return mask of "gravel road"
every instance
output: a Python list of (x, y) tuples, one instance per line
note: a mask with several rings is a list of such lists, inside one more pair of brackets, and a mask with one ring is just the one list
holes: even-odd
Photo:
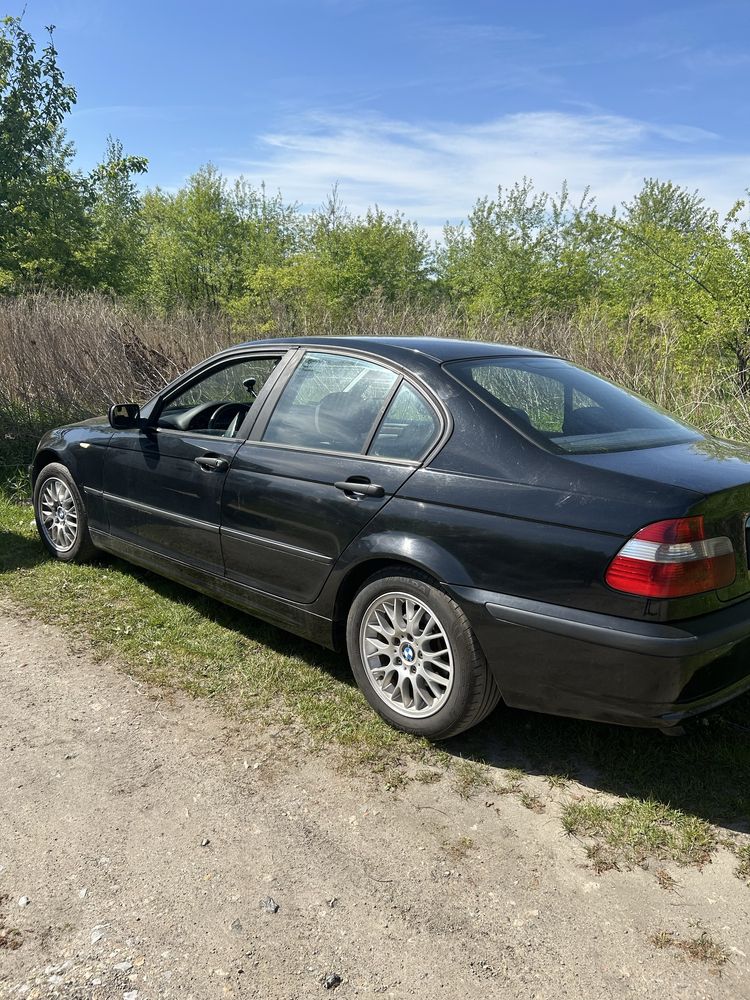
[[(387, 790), (382, 778), (348, 774), (331, 755), (312, 754), (294, 728), (275, 733), (241, 730), (207, 704), (153, 690), (68, 642), (62, 634), (6, 607), (0, 620), (0, 997), (111, 1000), (322, 997), (461, 998), (736, 998), (750, 997), (750, 891), (733, 876), (731, 858), (725, 851), (704, 871), (677, 869), (678, 891), (665, 892), (651, 874), (640, 870), (593, 875), (580, 844), (565, 836), (554, 808), (535, 815), (510, 794), (490, 803), (482, 793), (464, 802), (448, 780)], [(676, 949), (656, 950), (648, 938), (661, 929), (691, 938), (705, 930), (731, 953), (721, 969), (689, 959)]]

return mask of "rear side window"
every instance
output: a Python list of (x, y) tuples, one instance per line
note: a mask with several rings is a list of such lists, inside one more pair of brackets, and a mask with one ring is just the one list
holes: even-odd
[(437, 436), (440, 426), (437, 416), (433, 409), (421, 395), (404, 381), (397, 391), (386, 412), (368, 453), (374, 456), (407, 460), (419, 460)]
[(562, 432), (565, 406), (565, 392), (561, 381), (538, 372), (520, 370), (491, 365), (485, 365), (471, 369), (471, 377), (486, 393), (502, 403), (522, 424), (526, 424), (544, 432)]
[(568, 453), (599, 453), (665, 445), (702, 438), (697, 430), (661, 410), (641, 397), (562, 360), (548, 358), (506, 357), (455, 362), (444, 366), (461, 382), (518, 428), (540, 443)]

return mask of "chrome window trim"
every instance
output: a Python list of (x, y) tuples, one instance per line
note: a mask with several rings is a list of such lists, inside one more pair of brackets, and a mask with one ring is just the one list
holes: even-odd
[[(246, 443), (262, 445), (268, 447), (279, 447), (311, 454), (330, 455), (397, 464), (418, 468), (429, 464), (448, 441), (453, 429), (453, 422), (450, 410), (424, 379), (399, 362), (365, 350), (321, 344), (309, 345), (302, 343), (294, 345), (299, 349), (298, 355), (286, 366), (282, 377), (274, 386), (248, 435)], [(418, 460), (388, 459), (360, 454), (330, 451), (324, 449), (265, 442), (262, 438), (288, 383), (308, 353), (322, 353), (362, 359), (379, 365), (395, 372), (425, 398), (437, 414), (441, 429)]]
[[(242, 444), (246, 445), (319, 455), (325, 457), (353, 459), (378, 463), (382, 465), (392, 464), (416, 469), (422, 464), (422, 460), (391, 459), (357, 453), (335, 451), (296, 445), (284, 444), (250, 439)], [(287, 472), (278, 474), (289, 476)]]

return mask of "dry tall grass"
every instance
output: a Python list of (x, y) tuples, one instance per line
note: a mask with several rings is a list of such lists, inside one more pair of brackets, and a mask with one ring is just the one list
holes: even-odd
[[(142, 313), (125, 304), (97, 295), (64, 296), (38, 295), (0, 301), (0, 463), (20, 465), (27, 461), (38, 436), (48, 427), (104, 412), (112, 400), (145, 400), (189, 366), (229, 344), (261, 336), (256, 330), (233, 331), (230, 320), (218, 314), (175, 313), (167, 317)], [(460, 337), (523, 345), (558, 354), (631, 388), (716, 435), (750, 440), (750, 402), (737, 388), (737, 379), (725, 373), (706, 374), (704, 359), (697, 360), (693, 377), (674, 362), (675, 331), (665, 327), (646, 338), (612, 328), (596, 315), (576, 321), (541, 315), (529, 321), (500, 321), (479, 317), (468, 318), (462, 310), (443, 305), (432, 307), (395, 307), (376, 299), (364, 303), (346, 323), (326, 313), (294, 320), (280, 307), (275, 335), (398, 334)]]

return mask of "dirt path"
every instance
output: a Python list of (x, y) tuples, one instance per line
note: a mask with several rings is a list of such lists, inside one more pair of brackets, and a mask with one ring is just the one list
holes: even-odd
[[(191, 997), (200, 1000), (227, 997), (301, 998), (328, 995), (439, 998), (750, 998), (750, 892), (733, 877), (729, 857), (721, 857), (705, 872), (683, 871), (677, 893), (663, 892), (652, 875), (639, 871), (597, 877), (586, 867), (580, 845), (565, 836), (555, 816), (534, 814), (509, 795), (488, 807), (482, 795), (463, 802), (446, 781), (389, 791), (378, 781), (341, 774), (322, 756), (311, 757), (293, 734), (240, 733), (204, 703), (163, 696), (67, 644), (60, 632), (0, 611), (0, 897), (0, 997), (124, 998)], [(656, 950), (648, 937), (660, 929), (695, 938), (697, 921), (732, 953), (720, 973), (674, 949)], [(321, 980), (333, 972), (344, 981), (328, 993)], [(269, 896), (278, 902), (278, 912), (266, 912), (261, 904)]]

